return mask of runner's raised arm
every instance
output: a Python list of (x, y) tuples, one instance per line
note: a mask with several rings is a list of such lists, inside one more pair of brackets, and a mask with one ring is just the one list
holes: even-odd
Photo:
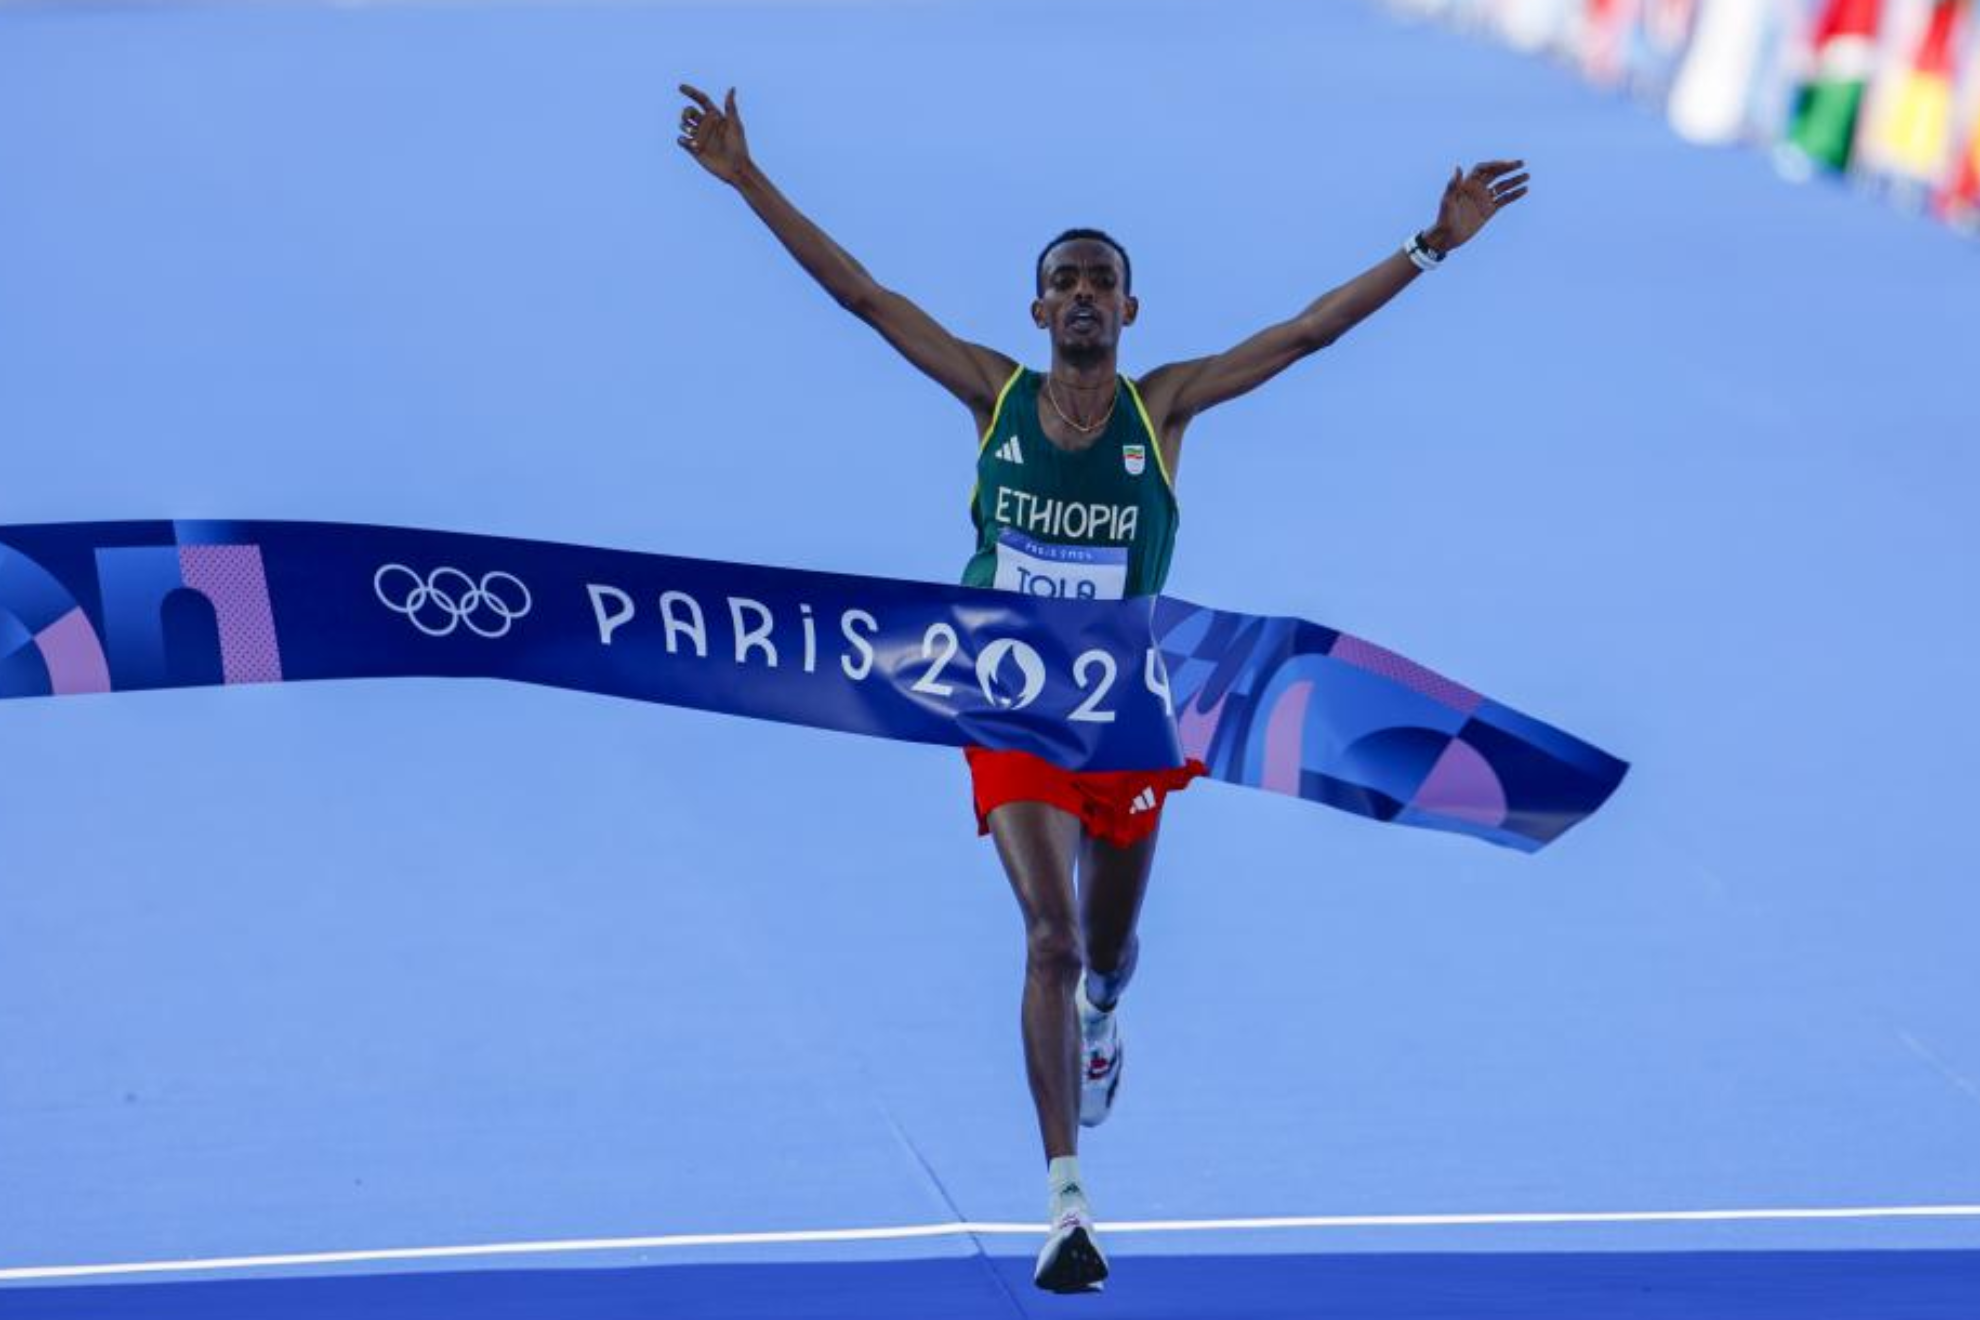
[[(1157, 368), (1141, 382), (1150, 412), (1171, 458), (1188, 421), (1203, 410), (1247, 393), (1304, 357), (1328, 346), (1389, 301), (1420, 274), (1418, 261), (1398, 250), (1354, 278), (1322, 295), (1293, 318), (1266, 328), (1223, 353)], [(1521, 160), (1497, 160), (1480, 163), (1467, 173), (1455, 168), (1443, 191), (1435, 224), (1418, 235), (1429, 264), (1472, 239), (1499, 210), (1526, 195), (1528, 179)]]
[(751, 158), (732, 87), (720, 108), (701, 90), (683, 83), (679, 90), (691, 102), (681, 110), (679, 145), (715, 177), (734, 187), (795, 259), (842, 306), (874, 328), (908, 360), (972, 410), (979, 434), (988, 425), (997, 395), (1018, 364), (1001, 353), (954, 336), (909, 299), (885, 287), (779, 191)]

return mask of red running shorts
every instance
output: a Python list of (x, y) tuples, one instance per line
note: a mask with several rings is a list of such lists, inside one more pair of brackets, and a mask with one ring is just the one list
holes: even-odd
[(1012, 801), (1045, 802), (1078, 816), (1086, 832), (1118, 847), (1126, 848), (1155, 832), (1167, 794), (1185, 789), (1191, 780), (1208, 772), (1204, 762), (1193, 758), (1180, 768), (1146, 771), (1073, 772), (1029, 753), (971, 746), (964, 749), (971, 770), (979, 835), (989, 833), (988, 816), (997, 807)]

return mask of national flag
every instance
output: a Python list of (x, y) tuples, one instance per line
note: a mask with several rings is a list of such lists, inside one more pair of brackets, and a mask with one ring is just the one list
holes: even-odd
[(1775, 3), (1758, 3), (1754, 0), (1702, 0), (1691, 43), (1680, 65), (1666, 109), (1672, 129), (1690, 142), (1715, 145), (1736, 142), (1748, 128), (1749, 104), (1765, 78), (1769, 52), (1774, 49), (1780, 15)]
[(1886, 142), (1892, 116), (1912, 68), (1913, 60), (1937, 0), (1884, 0), (1881, 11), (1875, 65), (1866, 82), (1862, 104), (1858, 114), (1849, 166), (1856, 172), (1884, 176), (1894, 172)]
[(1921, 34), (1912, 24), (1909, 57), (1890, 80), (1876, 89), (1865, 143), (1871, 167), (1894, 178), (1929, 186), (1944, 180), (1950, 156), (1953, 106), (1954, 54), (1968, 0), (1929, 0), (1928, 12), (1915, 17), (1923, 19)]
[(1849, 167), (1857, 119), (1869, 77), (1876, 63), (1876, 39), (1881, 8), (1880, 0), (1828, 0), (1810, 37), (1815, 62), (1811, 77), (1799, 90), (1788, 132), (1785, 160), (1800, 168), (1809, 163), (1838, 172)]
[(1641, 0), (1637, 19), (1630, 34), (1625, 55), (1626, 72), (1631, 89), (1642, 97), (1662, 103), (1667, 95), (1687, 47), (1699, 7), (1699, 0)]
[(1629, 40), (1638, 15), (1641, 0), (1585, 0), (1575, 54), (1585, 76), (1598, 83), (1613, 84), (1623, 80)]
[(1968, 131), (1965, 142), (1954, 163), (1946, 183), (1936, 198), (1936, 208), (1941, 215), (1953, 223), (1972, 228), (1980, 228), (1980, 102), (1968, 117)]
[(1537, 52), (1556, 49), (1565, 44), (1576, 16), (1575, 11), (1582, 0), (1495, 0), (1493, 18), (1498, 29), (1510, 45), (1522, 51)]

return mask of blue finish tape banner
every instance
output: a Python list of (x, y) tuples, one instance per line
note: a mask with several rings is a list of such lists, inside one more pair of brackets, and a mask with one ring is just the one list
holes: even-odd
[(1535, 851), (1599, 808), (1622, 782), (1628, 763), (1373, 643), (1305, 620), (1238, 614), (1160, 597), (1152, 617), (1185, 755), (1204, 760), (1213, 778), (1301, 797), (1380, 820), (1463, 833), (1524, 851)]
[(1385, 821), (1458, 831), (1531, 852), (1596, 810), (1623, 778), (1625, 763), (1375, 645), (1308, 622), (1228, 613), (1165, 598), (1102, 602), (1045, 600), (977, 589), (411, 529), (298, 522), (116, 522), (0, 527), (0, 698), (247, 683), (414, 676), (498, 678), (917, 742), (1026, 750), (1073, 770), (1155, 769), (1201, 756), (1217, 779), (1291, 794)]

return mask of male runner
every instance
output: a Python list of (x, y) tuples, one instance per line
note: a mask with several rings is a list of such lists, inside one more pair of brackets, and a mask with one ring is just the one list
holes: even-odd
[[(1160, 592), (1169, 565), (1178, 517), (1173, 484), (1186, 427), (1202, 411), (1245, 393), (1343, 335), (1471, 237), (1499, 210), (1527, 192), (1521, 161), (1494, 161), (1452, 172), (1433, 223), (1368, 270), (1225, 352), (1163, 366), (1132, 382), (1116, 370), (1119, 335), (1138, 315), (1127, 252), (1098, 230), (1069, 230), (1048, 244), (1037, 260), (1032, 319), (1050, 337), (1051, 368), (1039, 374), (998, 351), (956, 338), (907, 298), (883, 286), (775, 188), (750, 156), (732, 88), (721, 105), (685, 84), (678, 144), (716, 177), (733, 186), (789, 252), (832, 296), (971, 410), (979, 447), (972, 511), (978, 537), (962, 581), (970, 585), (1088, 598), (1116, 598)], [(1120, 1080), (1123, 1055), (1114, 1009), (1136, 966), (1136, 919), (1147, 887), (1163, 799), (1204, 771), (1200, 761), (1173, 771), (1070, 773), (1025, 753), (971, 748), (969, 755), (980, 833), (990, 833), (1023, 914), (1027, 953), (1022, 1022), (1027, 1071), (1047, 1158), (1051, 1230), (1035, 1270), (1038, 1286), (1063, 1293), (1098, 1288), (1108, 1271), (1077, 1169), (1077, 1128), (1106, 1118)]]

